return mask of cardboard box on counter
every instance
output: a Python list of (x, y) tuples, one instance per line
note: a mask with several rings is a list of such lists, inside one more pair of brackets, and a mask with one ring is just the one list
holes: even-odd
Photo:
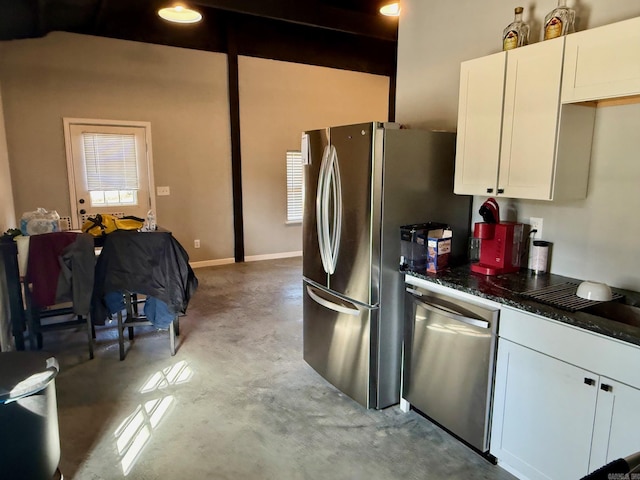
[(452, 240), (452, 231), (449, 229), (440, 229), (436, 231), (430, 231), (427, 240), (427, 264), (426, 268), (427, 272), (435, 273), (447, 267), (451, 250)]
[(426, 223), (414, 224), (401, 226), (401, 253), (402, 257), (401, 261), (403, 268), (418, 272), (430, 272), (434, 273), (443, 269), (448, 265), (448, 258), (451, 250), (452, 232), (448, 225), (434, 222), (428, 222)]

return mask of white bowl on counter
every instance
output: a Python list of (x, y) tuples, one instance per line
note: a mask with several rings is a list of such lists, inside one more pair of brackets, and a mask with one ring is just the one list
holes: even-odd
[(578, 297), (594, 301), (610, 301), (612, 298), (612, 293), (610, 287), (604, 283), (592, 281), (585, 281), (580, 283), (577, 289), (576, 294)]

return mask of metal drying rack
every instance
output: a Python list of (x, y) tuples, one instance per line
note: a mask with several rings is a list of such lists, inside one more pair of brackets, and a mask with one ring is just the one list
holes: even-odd
[[(577, 296), (576, 293), (578, 284), (569, 282), (560, 284), (552, 285), (539, 289), (522, 292), (520, 295), (538, 301), (538, 302), (573, 312), (601, 303), (601, 301), (588, 300)], [(612, 292), (612, 300), (621, 300), (624, 296), (618, 293)]]

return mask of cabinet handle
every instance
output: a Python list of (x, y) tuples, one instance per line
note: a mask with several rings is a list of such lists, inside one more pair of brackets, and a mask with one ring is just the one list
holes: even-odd
[(595, 380), (591, 378), (585, 377), (584, 379), (584, 383), (590, 386), (592, 386), (596, 384)]
[(612, 386), (607, 384), (602, 383), (600, 387), (602, 391), (611, 392), (612, 390)]
[(497, 192), (498, 194), (502, 194), (504, 193), (504, 189), (502, 188), (498, 188)]
[(487, 193), (491, 193), (493, 192), (493, 188), (487, 188), (486, 191)]

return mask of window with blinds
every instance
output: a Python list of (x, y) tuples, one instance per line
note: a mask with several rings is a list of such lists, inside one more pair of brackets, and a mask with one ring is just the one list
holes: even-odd
[(300, 151), (287, 151), (286, 158), (287, 180), (287, 223), (301, 223), (303, 214), (303, 177), (302, 156)]
[(136, 139), (134, 134), (122, 134), (87, 132), (83, 132), (82, 137), (87, 189), (89, 193), (92, 206), (104, 206), (137, 205), (140, 186), (137, 160)]

